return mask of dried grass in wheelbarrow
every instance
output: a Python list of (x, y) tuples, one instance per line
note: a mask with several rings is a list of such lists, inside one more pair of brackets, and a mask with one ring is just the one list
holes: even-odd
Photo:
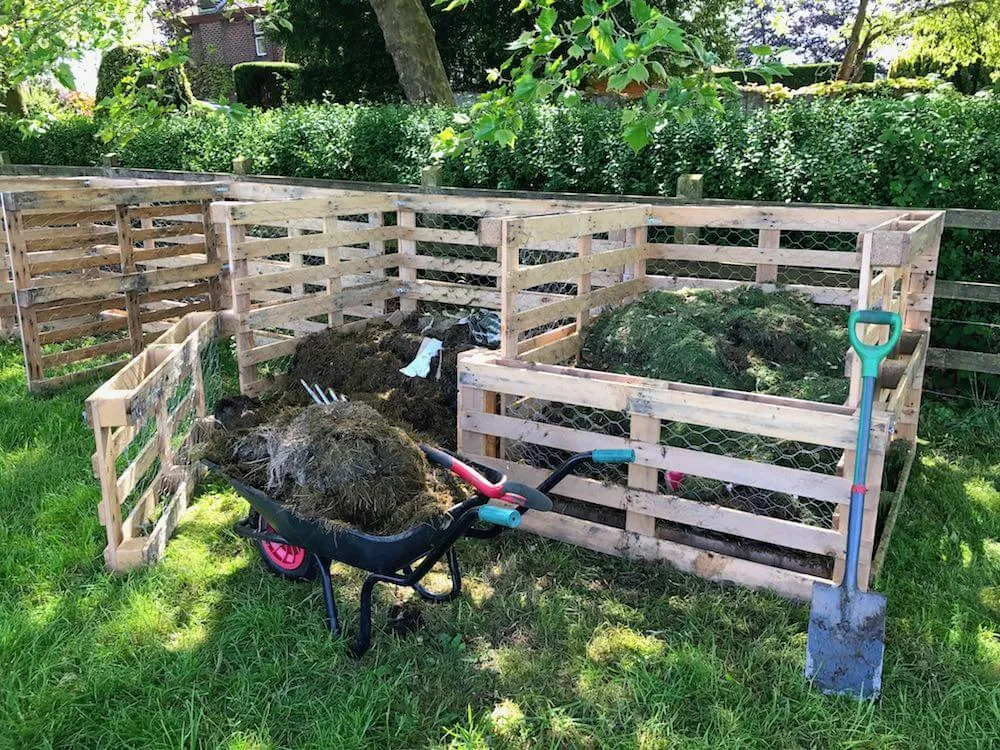
[(207, 450), (208, 456), (301, 516), (318, 520), (330, 530), (346, 525), (371, 534), (394, 534), (441, 516), (458, 500), (465, 499), (458, 485), (432, 470), (416, 443), (367, 404), (348, 402), (279, 409), (268, 421), (254, 427), (216, 431)]

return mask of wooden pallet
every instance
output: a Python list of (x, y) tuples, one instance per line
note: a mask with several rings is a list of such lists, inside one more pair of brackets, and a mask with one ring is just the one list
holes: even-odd
[[(189, 313), (221, 308), (216, 232), (210, 216), (210, 203), (226, 189), (223, 184), (159, 183), (8, 191), (2, 194), (16, 317), (23, 348), (29, 391), (42, 392), (115, 371), (143, 349), (165, 326)], [(0, 292), (4, 291), (3, 275), (0, 271)]]

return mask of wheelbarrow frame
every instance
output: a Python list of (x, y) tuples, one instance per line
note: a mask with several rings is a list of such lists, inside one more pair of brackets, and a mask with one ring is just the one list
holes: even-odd
[[(441, 519), (418, 525), (400, 534), (388, 537), (373, 536), (350, 528), (328, 531), (315, 521), (294, 516), (266, 494), (228, 475), (220, 465), (204, 459), (206, 467), (226, 480), (250, 503), (251, 511), (234, 529), (237, 535), (259, 542), (269, 542), (300, 547), (312, 558), (321, 581), (328, 629), (335, 637), (342, 635), (330, 569), (333, 562), (339, 562), (367, 571), (360, 595), (360, 619), (357, 637), (348, 645), (351, 655), (359, 659), (372, 645), (372, 600), (375, 587), (382, 583), (413, 589), (421, 599), (434, 603), (449, 602), (461, 594), (462, 576), (455, 544), (460, 538), (491, 539), (506, 531), (508, 527), (480, 523), (480, 509), (492, 499), (511, 503), (520, 517), (529, 510), (548, 510), (552, 503), (545, 495), (579, 464), (594, 460), (599, 451), (576, 454), (568, 459), (535, 488), (509, 481), (502, 472), (466, 461), (442, 450), (421, 446), (429, 460), (448, 469), (478, 489), (474, 496), (450, 509)], [(420, 583), (442, 558), (447, 560), (451, 589), (444, 593), (431, 592)], [(255, 515), (276, 527), (284, 526), (293, 533), (281, 534), (277, 529), (267, 530)]]

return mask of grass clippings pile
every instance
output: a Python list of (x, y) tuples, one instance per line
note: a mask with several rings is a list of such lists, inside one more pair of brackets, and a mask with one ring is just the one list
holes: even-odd
[(801, 294), (790, 292), (766, 293), (750, 286), (727, 291), (693, 290), (649, 292), (631, 304), (612, 309), (593, 320), (584, 332), (580, 366), (589, 369), (838, 404), (846, 401), (848, 385), (843, 373), (844, 355), (849, 346), (846, 311), (836, 306), (818, 306)]
[[(205, 454), (234, 476), (263, 491), (301, 517), (321, 520), (330, 530), (346, 525), (371, 534), (394, 534), (443, 516), (454, 503), (463, 498), (455, 483), (433, 471), (416, 443), (364, 402), (339, 402), (328, 405), (235, 408), (228, 404), (222, 407), (238, 420), (213, 432)], [(249, 414), (264, 418), (261, 423), (251, 426)]]
[[(391, 422), (446, 448), (454, 448), (456, 443), (457, 355), (475, 346), (467, 327), (445, 317), (411, 316), (397, 326), (386, 323), (369, 325), (362, 331), (352, 333), (322, 332), (309, 336), (297, 348), (289, 376), (290, 383), (295, 384), (286, 397), (295, 403), (307, 403), (308, 395), (296, 385), (302, 380), (347, 395), (350, 400), (368, 403)], [(431, 371), (426, 378), (408, 377), (399, 371), (413, 360), (425, 336), (443, 340), (442, 352), (431, 362)]]

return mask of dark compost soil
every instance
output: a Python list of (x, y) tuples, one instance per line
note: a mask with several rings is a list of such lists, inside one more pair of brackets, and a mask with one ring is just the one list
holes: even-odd
[[(387, 323), (373, 324), (356, 333), (321, 332), (307, 337), (297, 348), (289, 375), (289, 387), (284, 397), (286, 403), (305, 404), (309, 399), (299, 380), (331, 389), (353, 400), (369, 404), (387, 419), (413, 435), (447, 448), (454, 448), (456, 443), (457, 355), (475, 346), (466, 326), (455, 324), (453, 319), (410, 316), (397, 327)], [(409, 378), (399, 371), (413, 360), (425, 335), (443, 341), (443, 351), (432, 361), (430, 374), (425, 378)]]
[(224, 467), (229, 474), (263, 491), (300, 516), (320, 521), (331, 530), (347, 525), (372, 534), (394, 534), (443, 515), (456, 503), (466, 498), (464, 491), (449, 475), (430, 466), (417, 445), (404, 431), (389, 422), (371, 407), (361, 402), (340, 402), (329, 405), (288, 406), (277, 403), (262, 405), (243, 396), (220, 401), (215, 413), (220, 428), (211, 433), (204, 454)]

